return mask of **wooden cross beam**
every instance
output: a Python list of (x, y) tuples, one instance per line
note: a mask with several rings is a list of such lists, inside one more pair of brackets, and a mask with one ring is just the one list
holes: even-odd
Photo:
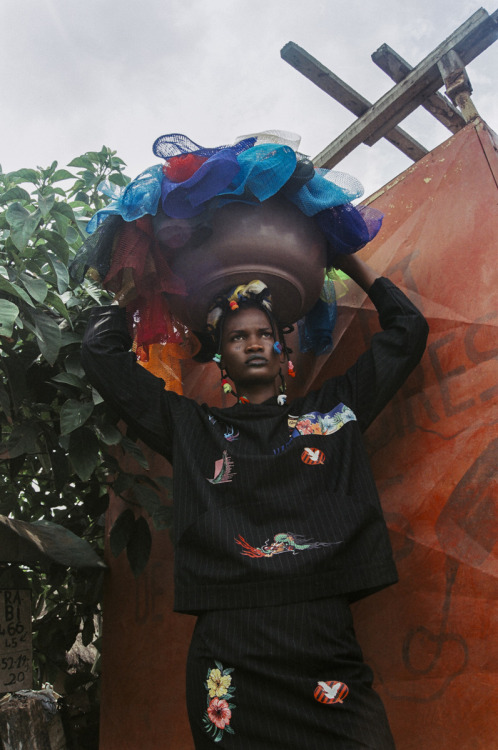
[[(445, 97), (438, 92), (429, 96), (420, 104), (453, 133), (456, 133), (466, 125), (466, 121), (458, 109), (451, 104)], [(402, 81), (414, 68), (408, 63), (387, 44), (382, 44), (371, 56), (374, 63), (381, 69), (396, 83)]]
[[(310, 54), (293, 42), (289, 42), (281, 49), (281, 57), (324, 91), (358, 117), (369, 111), (373, 105), (368, 100), (358, 93)], [(386, 139), (414, 161), (418, 160), (428, 153), (428, 150), (397, 125), (385, 135)]]
[(315, 157), (314, 161), (317, 166), (333, 167), (362, 142), (371, 145), (392, 131), (402, 120), (442, 86), (442, 80), (438, 65), (442, 57), (453, 50), (458, 54), (464, 64), (467, 64), (494, 42), (498, 36), (498, 10), (490, 16), (484, 9), (480, 9), (414, 68), (397, 84), (374, 104), (337, 138)]

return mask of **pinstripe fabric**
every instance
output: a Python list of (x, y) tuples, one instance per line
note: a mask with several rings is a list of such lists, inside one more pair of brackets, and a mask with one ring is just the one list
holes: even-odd
[[(217, 746), (242, 750), (394, 750), (394, 744), (382, 703), (371, 687), (373, 673), (364, 663), (354, 633), (349, 607), (343, 597), (273, 607), (204, 613), (198, 620), (189, 655), (187, 670), (187, 691), (189, 716), (196, 749), (213, 748), (215, 744), (203, 721), (210, 698), (205, 686), (206, 676), (217, 662), (230, 670), (232, 689), (230, 727), (234, 734), (223, 731)], [(318, 682), (332, 680), (343, 682), (350, 689), (342, 703), (322, 704), (313, 697)]]
[[(369, 290), (384, 330), (373, 337), (371, 347), (342, 377), (330, 379), (320, 390), (281, 408), (274, 398), (262, 404), (215, 409), (164, 391), (162, 382), (135, 364), (122, 310), (111, 308), (94, 311), (85, 337), (82, 360), (90, 380), (139, 438), (173, 462), (175, 511), (175, 610), (200, 613), (188, 661), (188, 704), (197, 750), (215, 744), (236, 750), (321, 750), (326, 748), (388, 750), (394, 747), (382, 705), (371, 686), (371, 672), (364, 664), (354, 634), (345, 595), (351, 601), (397, 580), (384, 519), (361, 435), (417, 364), (425, 346), (428, 325), (410, 302), (388, 279), (378, 279)], [(334, 681), (346, 685), (344, 702), (321, 703), (313, 697), (319, 681), (326, 692)]]
[(175, 610), (192, 612), (248, 606), (258, 607), (350, 593), (358, 597), (394, 582), (397, 578), (382, 511), (363, 443), (362, 433), (407, 377), (423, 353), (427, 332), (426, 322), (402, 292), (386, 279), (377, 279), (369, 293), (377, 307), (383, 331), (373, 336), (371, 346), (342, 377), (329, 379), (320, 390), (281, 408), (273, 398), (262, 404), (237, 405), (226, 409), (210, 408), (162, 389), (162, 382), (138, 366), (128, 349), (130, 342), (120, 308), (100, 309), (94, 313), (84, 341), (83, 362), (90, 379), (110, 405), (114, 406), (139, 437), (174, 462)]

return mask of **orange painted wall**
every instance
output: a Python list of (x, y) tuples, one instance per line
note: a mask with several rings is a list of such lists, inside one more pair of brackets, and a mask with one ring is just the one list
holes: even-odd
[[(428, 348), (420, 367), (367, 433), (367, 442), (398, 564), (401, 583), (354, 606), (357, 633), (366, 658), (374, 669), (377, 687), (387, 707), (398, 750), (490, 750), (497, 745), (498, 644), (495, 634), (498, 611), (498, 471), (498, 279), (496, 241), (498, 234), (498, 158), (496, 137), (478, 120), (448, 140), (374, 196), (373, 205), (386, 213), (382, 232), (360, 255), (404, 288), (425, 313), (431, 329)], [(111, 560), (105, 596), (101, 750), (192, 750), (184, 703), (184, 664), (194, 618), (172, 613), (172, 552), (167, 531), (155, 533), (152, 558), (142, 577), (134, 581), (124, 555)], [(315, 362), (295, 355), (300, 387), (319, 384), (323, 378), (343, 370), (365, 346), (376, 327), (376, 316), (363, 294), (353, 288), (341, 302), (334, 354)], [(215, 368), (190, 365), (184, 371), (185, 391), (211, 403), (218, 401), (219, 377)], [(165, 465), (156, 456), (152, 471), (165, 474)], [(109, 514), (109, 526), (120, 511), (115, 501)]]

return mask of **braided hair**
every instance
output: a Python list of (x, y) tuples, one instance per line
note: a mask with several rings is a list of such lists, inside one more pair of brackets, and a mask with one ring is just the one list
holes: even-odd
[(245, 285), (240, 285), (216, 296), (211, 305), (208, 313), (206, 326), (203, 332), (196, 332), (202, 347), (194, 359), (200, 362), (207, 362), (213, 359), (219, 363), (221, 353), (223, 332), (226, 320), (229, 316), (238, 310), (252, 307), (262, 310), (268, 319), (274, 335), (275, 341), (280, 343), (282, 351), (287, 358), (292, 351), (285, 342), (285, 335), (293, 331), (293, 326), (283, 326), (274, 315), (270, 291), (264, 283), (256, 279)]

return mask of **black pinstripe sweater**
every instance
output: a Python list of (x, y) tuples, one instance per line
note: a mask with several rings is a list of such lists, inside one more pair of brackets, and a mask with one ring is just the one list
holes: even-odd
[(96, 308), (92, 312), (83, 347), (83, 364), (92, 384), (144, 442), (170, 460), (174, 468), (175, 610), (189, 612), (216, 609), (263, 606), (344, 594), (357, 598), (396, 581), (397, 577), (382, 511), (361, 435), (413, 370), (424, 351), (428, 328), (422, 315), (399, 289), (387, 279), (377, 279), (369, 294), (378, 311), (382, 331), (374, 335), (370, 347), (344, 375), (327, 381), (320, 389), (281, 407), (273, 398), (260, 405), (238, 404), (226, 409), (213, 408), (164, 390), (163, 383), (139, 366), (129, 349), (131, 344), (123, 311), (116, 306)]

